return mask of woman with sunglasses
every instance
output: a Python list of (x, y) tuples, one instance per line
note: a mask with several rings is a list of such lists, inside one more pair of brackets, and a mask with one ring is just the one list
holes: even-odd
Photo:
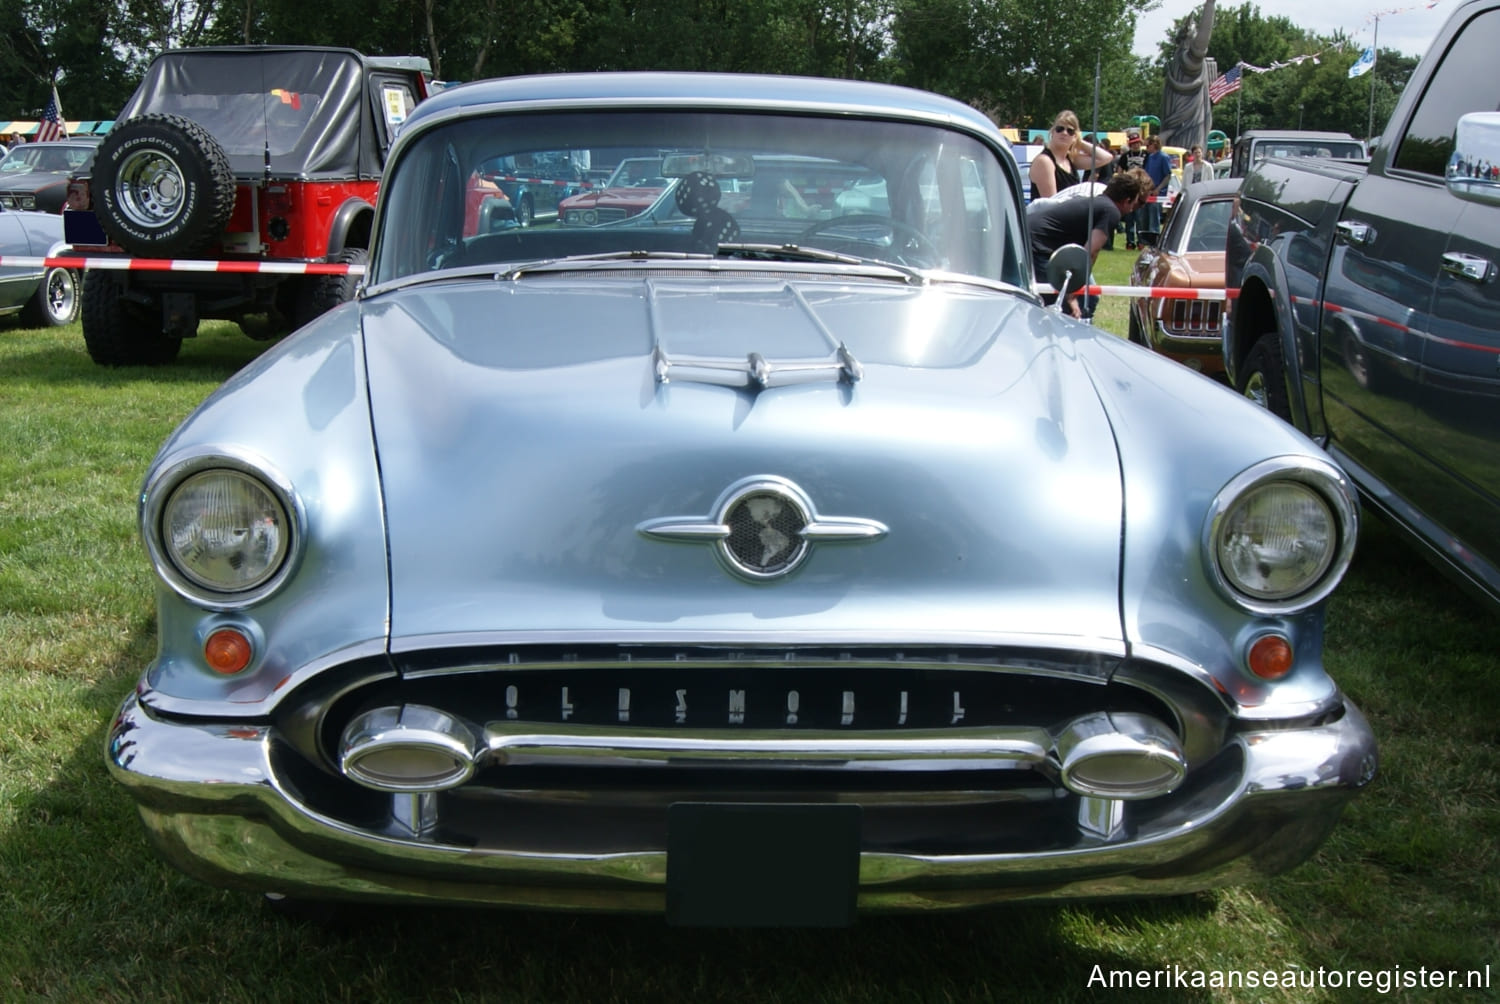
[(1077, 169), (1092, 170), (1109, 164), (1114, 156), (1107, 150), (1083, 139), (1080, 134), (1079, 120), (1072, 110), (1064, 110), (1057, 115), (1045, 146), (1032, 160), (1029, 170), (1032, 200), (1053, 196), (1060, 190), (1078, 183)]

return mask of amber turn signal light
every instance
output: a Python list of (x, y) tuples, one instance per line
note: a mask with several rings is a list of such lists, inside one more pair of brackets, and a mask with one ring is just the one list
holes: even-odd
[(253, 654), (253, 645), (244, 633), (235, 628), (220, 628), (210, 634), (204, 644), (204, 657), (208, 666), (217, 673), (228, 675), (240, 672), (248, 666)]
[(1249, 668), (1255, 676), (1269, 680), (1276, 680), (1282, 678), (1291, 670), (1293, 663), (1293, 650), (1288, 640), (1281, 636), (1272, 634), (1260, 637), (1250, 647), (1247, 660)]

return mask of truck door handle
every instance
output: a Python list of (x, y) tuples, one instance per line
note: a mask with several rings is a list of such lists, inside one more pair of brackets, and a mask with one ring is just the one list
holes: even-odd
[(1447, 252), (1442, 255), (1442, 270), (1455, 277), (1482, 284), (1493, 280), (1496, 276), (1496, 265), (1489, 260), (1478, 256), (1454, 252)]
[(1368, 245), (1374, 242), (1377, 236), (1375, 228), (1368, 224), (1350, 221), (1339, 221), (1336, 225), (1337, 235), (1350, 245)]

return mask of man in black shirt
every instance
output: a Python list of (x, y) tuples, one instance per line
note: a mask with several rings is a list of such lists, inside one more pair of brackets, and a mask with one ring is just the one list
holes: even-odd
[[(1095, 260), (1124, 214), (1132, 212), (1147, 201), (1154, 188), (1151, 178), (1141, 169), (1117, 170), (1100, 195), (1070, 194), (1072, 188), (1050, 198), (1033, 201), (1027, 208), (1027, 220), (1035, 274), (1038, 282), (1046, 283), (1046, 263), (1054, 251), (1067, 244), (1080, 244), (1089, 251), (1091, 262)], [(1071, 297), (1067, 305), (1075, 317), (1092, 316), (1092, 301), (1084, 311)], [(1045, 302), (1052, 303), (1057, 298), (1049, 295)]]

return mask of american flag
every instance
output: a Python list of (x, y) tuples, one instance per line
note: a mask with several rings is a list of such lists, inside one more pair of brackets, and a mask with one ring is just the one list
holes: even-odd
[(1216, 103), (1224, 97), (1240, 89), (1242, 81), (1242, 73), (1240, 65), (1236, 65), (1210, 83), (1208, 92), (1211, 103)]
[(59, 98), (54, 84), (51, 98), (44, 111), (37, 132), (36, 141), (49, 141), (67, 138), (67, 132), (66, 125), (62, 118)]

